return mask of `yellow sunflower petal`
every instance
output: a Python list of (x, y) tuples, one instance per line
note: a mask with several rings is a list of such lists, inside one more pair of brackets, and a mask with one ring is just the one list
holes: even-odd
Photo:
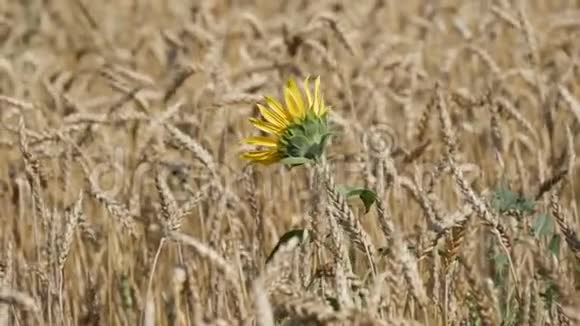
[(252, 145), (269, 147), (274, 148), (278, 147), (278, 141), (274, 139), (266, 137), (260, 136), (253, 136), (255, 137), (250, 137), (242, 140), (243, 143)]
[(267, 150), (264, 150), (260, 151), (251, 151), (245, 152), (241, 154), (241, 157), (248, 160), (264, 164), (271, 164), (280, 160), (280, 155), (277, 151)]
[(286, 119), (282, 116), (280, 116), (275, 112), (267, 108), (260, 104), (256, 104), (259, 110), (261, 115), (269, 122), (279, 128), (282, 129), (287, 125)]
[(271, 156), (273, 152), (272, 150), (252, 150), (254, 151), (250, 151), (244, 152), (240, 155), (244, 158), (252, 160), (262, 159), (266, 157)]
[(287, 86), (290, 91), (290, 95), (294, 101), (302, 117), (305, 115), (305, 105), (302, 94), (295, 81), (292, 77), (291, 79), (288, 80)]
[[(294, 93), (295, 91), (291, 84), (292, 84), (293, 80), (291, 79), (287, 82), (287, 86), (284, 89), (284, 94), (285, 102), (289, 112), (294, 120), (302, 119), (304, 115), (303, 106), (304, 105), (300, 106), (298, 100), (295, 98), (298, 97)], [(294, 85), (295, 87), (295, 82)]]
[(314, 92), (314, 108), (315, 114), (319, 115), (320, 113), (320, 94), (319, 90), (320, 82), (320, 78), (319, 76), (315, 79)]
[(291, 117), (289, 113), (285, 110), (284, 109), (281, 103), (274, 99), (268, 96), (264, 97), (267, 103), (269, 108), (273, 111), (277, 113), (280, 117), (284, 117), (287, 124), (285, 125), (287, 125), (291, 122)]
[(313, 104), (312, 95), (311, 95), (309, 82), (310, 76), (309, 76), (305, 78), (304, 83), (304, 88), (307, 99), (308, 110), (313, 108)]
[(318, 111), (317, 116), (320, 117), (326, 113), (328, 109), (325, 104), (324, 97), (325, 96), (321, 95), (320, 100), (320, 104), (318, 107)]
[(260, 164), (269, 165), (278, 162), (281, 160), (281, 156), (280, 154), (276, 152), (277, 153), (272, 153), (271, 155), (266, 158), (265, 158), (258, 162), (262, 163)]
[(281, 133), (282, 129), (268, 122), (267, 122), (253, 118), (250, 118), (249, 121), (257, 128), (265, 132), (272, 134), (278, 135)]

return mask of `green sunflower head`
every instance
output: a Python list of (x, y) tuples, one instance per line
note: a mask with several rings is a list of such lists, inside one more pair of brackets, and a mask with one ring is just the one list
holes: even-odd
[(329, 130), (326, 113), (322, 116), (318, 116), (311, 111), (309, 111), (303, 120), (297, 123), (290, 125), (282, 134), (279, 141), (280, 152), (284, 158), (303, 158), (314, 161), (318, 161), (324, 152), (325, 146), (331, 134)]
[(258, 146), (262, 148), (243, 153), (242, 157), (251, 161), (263, 164), (270, 164), (279, 162), (292, 166), (300, 165), (310, 161), (318, 161), (323, 154), (325, 146), (331, 134), (328, 127), (328, 113), (330, 108), (325, 105), (324, 99), (319, 89), (320, 83), (320, 78), (316, 78), (314, 84), (314, 93), (310, 92), (309, 77), (304, 82), (302, 92), (292, 77), (287, 82), (283, 90), (284, 94), (284, 104), (270, 97), (265, 97), (267, 106), (259, 104), (257, 106), (264, 120), (250, 118), (250, 122), (257, 128), (270, 135), (266, 136), (255, 136), (244, 139), (244, 143)]

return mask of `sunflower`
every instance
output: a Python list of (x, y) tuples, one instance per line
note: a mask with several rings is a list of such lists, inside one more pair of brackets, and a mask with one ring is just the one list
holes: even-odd
[(241, 157), (250, 161), (267, 165), (281, 161), (291, 165), (300, 165), (296, 162), (310, 160), (316, 161), (321, 157), (326, 142), (329, 136), (327, 115), (329, 108), (325, 105), (323, 97), (319, 92), (320, 78), (316, 78), (314, 82), (314, 94), (311, 93), (308, 76), (303, 83), (305, 97), (292, 77), (288, 80), (283, 90), (285, 107), (278, 101), (268, 96), (264, 96), (266, 105), (256, 104), (263, 119), (249, 118), (250, 123), (258, 129), (268, 134), (267, 136), (255, 136), (244, 139), (243, 143), (256, 146), (260, 148), (242, 153)]

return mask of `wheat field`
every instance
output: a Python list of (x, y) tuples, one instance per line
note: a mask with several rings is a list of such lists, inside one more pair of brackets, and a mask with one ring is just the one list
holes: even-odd
[[(580, 17), (580, 0), (440, 0), (436, 1), (340, 0), (302, 1), (236, 0), (168, 1), (2, 0), (0, 10), (0, 325), (580, 325), (580, 170)], [(256, 107), (267, 96), (283, 99), (282, 86), (289, 77), (320, 76), (333, 132), (321, 162), (294, 167), (250, 164), (241, 158), (241, 139), (255, 133), (247, 118), (259, 116)]]

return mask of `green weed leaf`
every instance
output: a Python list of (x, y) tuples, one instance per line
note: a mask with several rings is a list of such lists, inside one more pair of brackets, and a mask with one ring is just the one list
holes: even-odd
[(493, 257), (494, 265), (498, 271), (502, 271), (508, 264), (509, 261), (507, 256), (505, 254), (501, 253), (494, 255)]
[(304, 242), (306, 240), (310, 239), (309, 235), (309, 231), (305, 229), (296, 229), (289, 231), (282, 235), (277, 243), (269, 255), (266, 260), (266, 264), (270, 262), (277, 252), (284, 246), (288, 246), (292, 247)]
[(555, 256), (558, 258), (559, 258), (560, 249), (561, 243), (561, 238), (559, 234), (554, 234), (551, 239), (548, 246), (548, 250)]
[(343, 186), (338, 188), (339, 193), (340, 192), (348, 198), (355, 196), (359, 197), (363, 203), (365, 207), (365, 215), (369, 211), (373, 204), (377, 201), (377, 196), (375, 192), (366, 188), (362, 188)]
[(501, 213), (506, 212), (511, 210), (515, 210), (524, 213), (532, 213), (534, 210), (534, 203), (533, 201), (518, 194), (510, 190), (506, 185), (502, 184), (495, 190), (492, 196), (491, 204), (493, 208), (497, 211)]
[(314, 161), (305, 157), (287, 157), (279, 161), (283, 164), (292, 167), (298, 166), (313, 162)]
[(544, 213), (540, 213), (536, 218), (533, 223), (532, 228), (535, 237), (549, 236), (552, 235), (554, 231), (554, 227), (552, 219), (546, 214)]
[(326, 296), (326, 298), (325, 298), (328, 304), (332, 307), (334, 311), (338, 311), (340, 310), (340, 306), (339, 301), (335, 298), (330, 296)]

